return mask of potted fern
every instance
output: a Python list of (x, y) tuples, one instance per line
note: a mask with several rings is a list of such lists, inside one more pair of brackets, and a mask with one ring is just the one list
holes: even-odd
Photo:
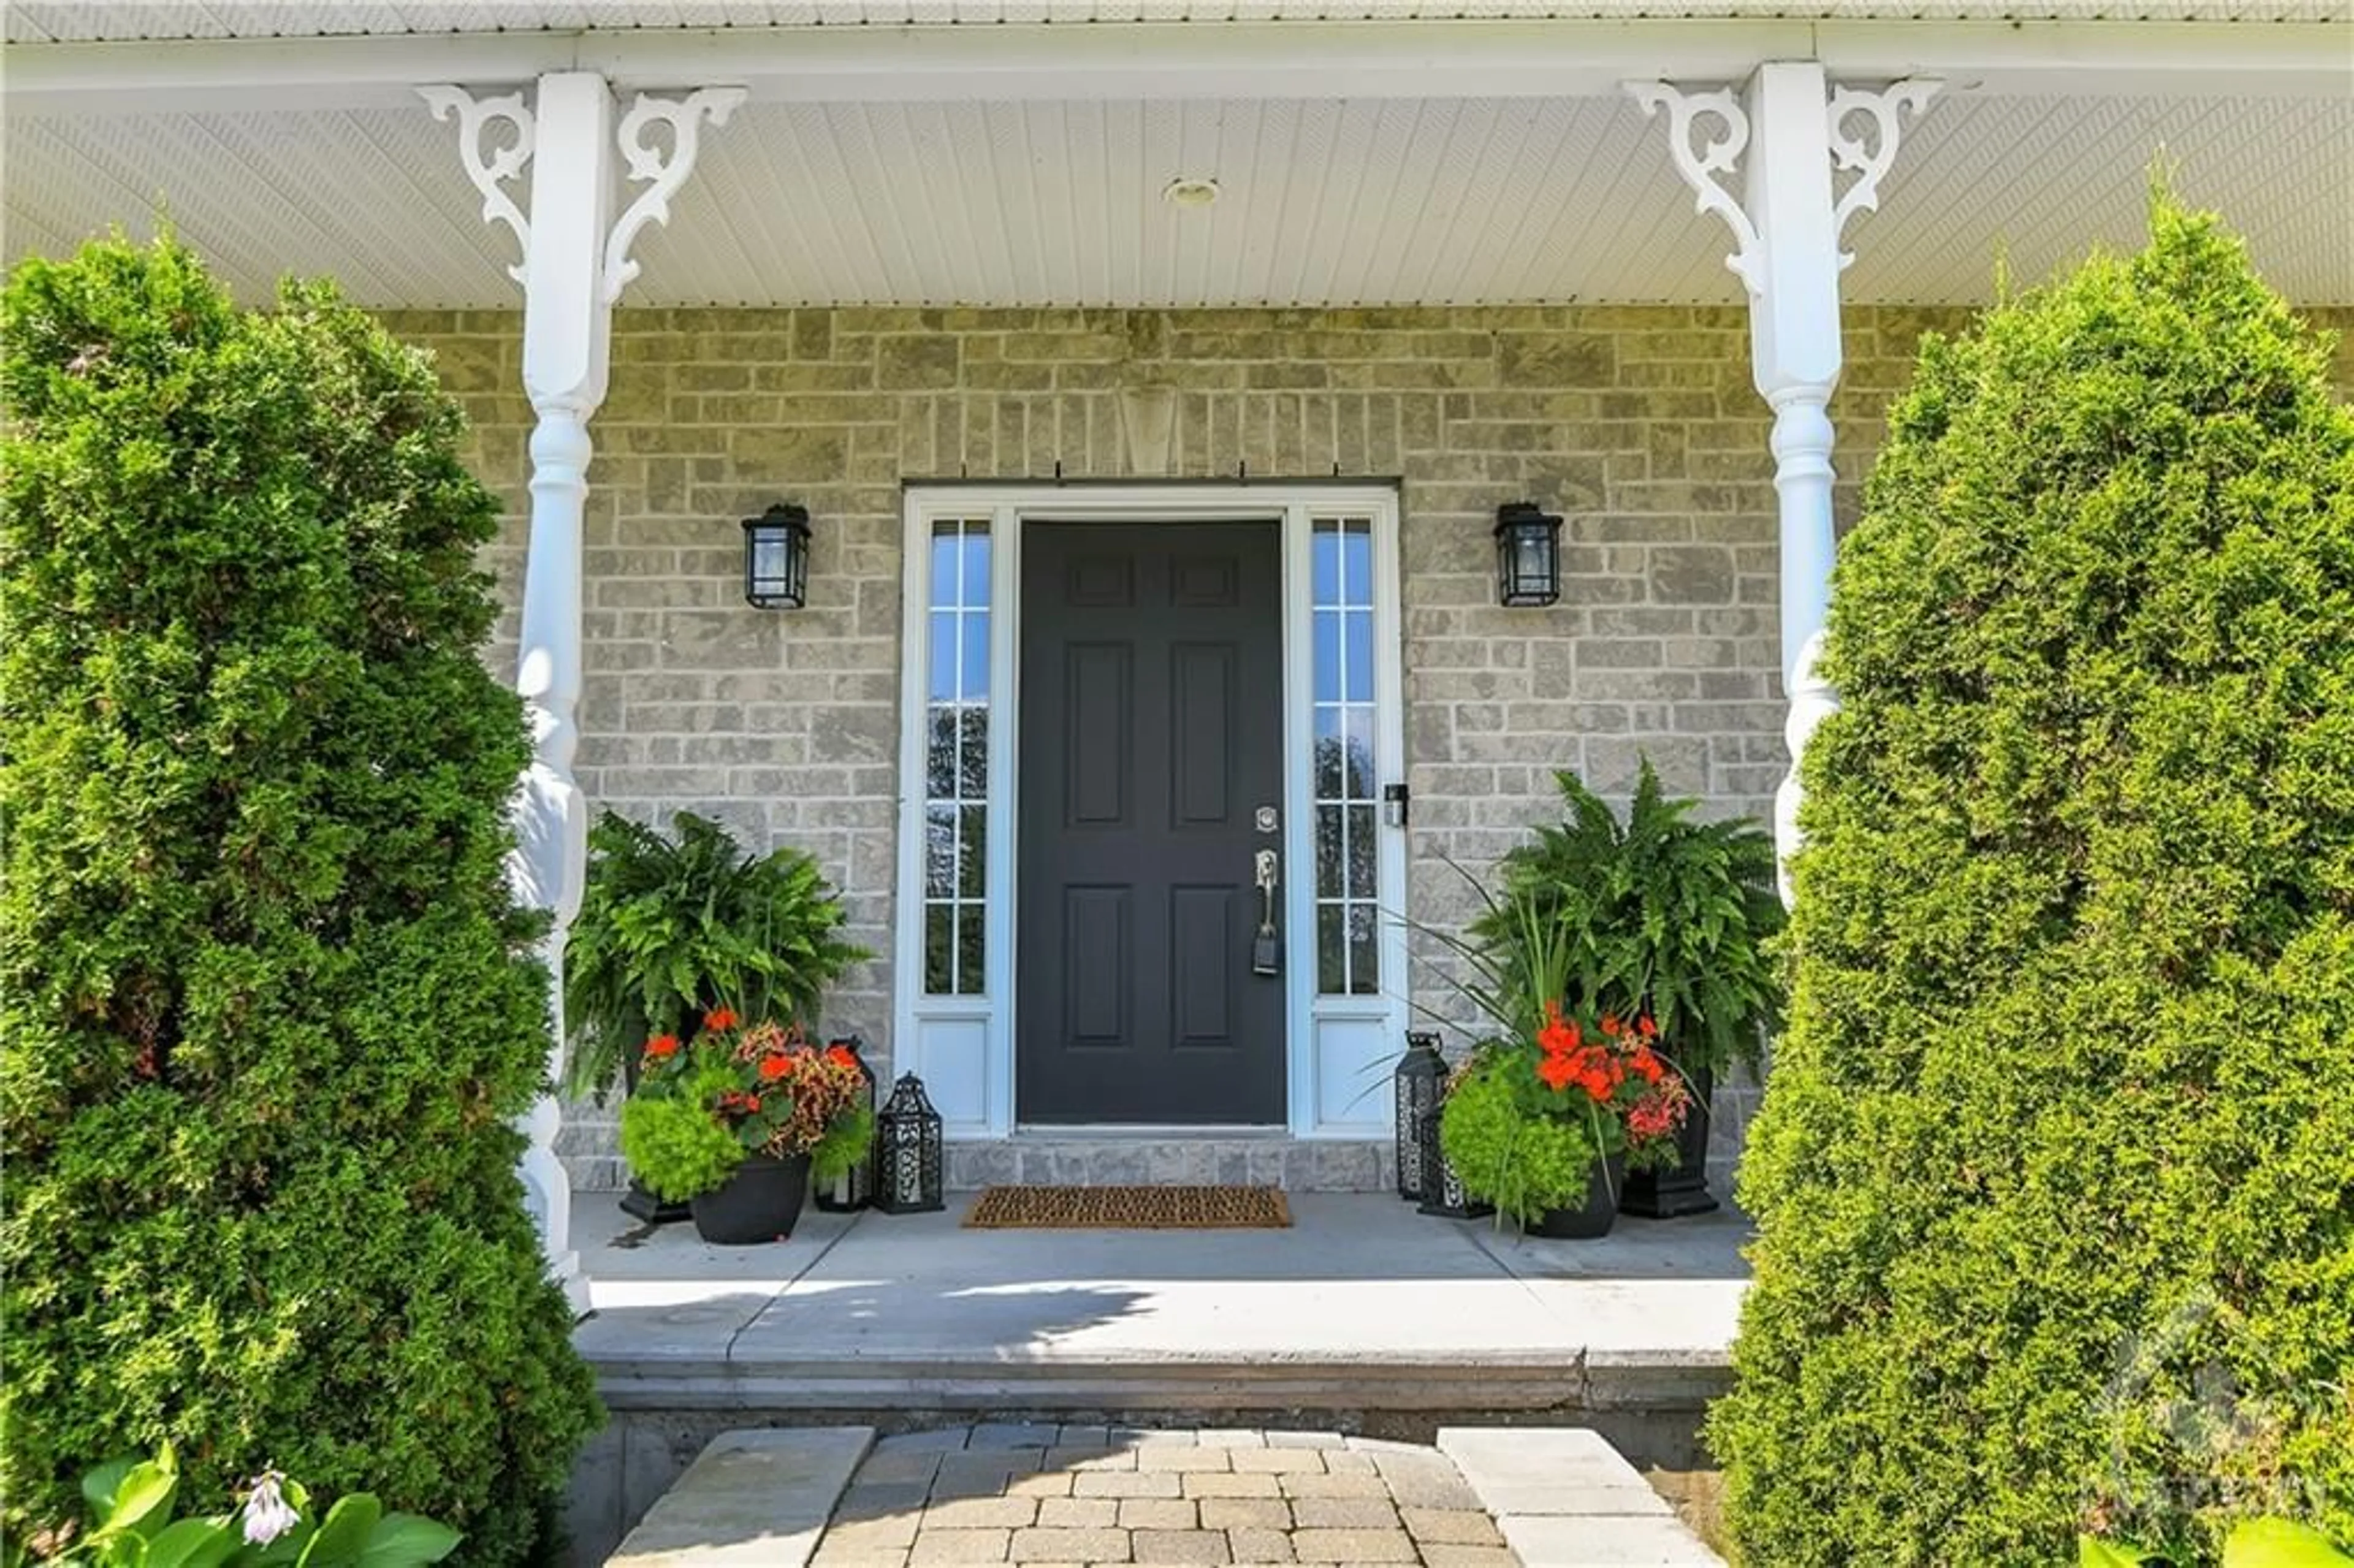
[[(811, 856), (786, 847), (758, 857), (746, 853), (723, 825), (690, 811), (674, 815), (673, 836), (607, 810), (592, 827), (582, 904), (569, 929), (564, 959), (564, 1003), (568, 1048), (564, 1089), (602, 1104), (617, 1085), (633, 1091), (646, 1044), (658, 1037), (690, 1040), (711, 1010), (726, 1009), (737, 1017), (815, 1022), (822, 991), (846, 969), (871, 955), (841, 938), (844, 912)], [(684, 1204), (661, 1202), (636, 1187), (623, 1207), (642, 1218), (684, 1218)]]
[[(1666, 798), (1647, 758), (1625, 821), (1571, 771), (1555, 775), (1567, 813), (1562, 823), (1539, 828), (1534, 841), (1510, 853), (1500, 866), (1508, 908), (1525, 908), (1566, 947), (1570, 1003), (1575, 1013), (1653, 1021), (1660, 1051), (1689, 1084), (1694, 1107), (1678, 1131), (1677, 1160), (1670, 1170), (1630, 1171), (1622, 1205), (1626, 1212), (1662, 1218), (1717, 1208), (1706, 1186), (1710, 1103), (1715, 1081), (1737, 1064), (1756, 1070), (1765, 1037), (1778, 1014), (1779, 989), (1765, 944), (1783, 925), (1771, 837), (1753, 821), (1695, 821), (1693, 800)], [(1521, 938), (1516, 921), (1493, 907), (1471, 928), (1474, 938), (1508, 946)]]

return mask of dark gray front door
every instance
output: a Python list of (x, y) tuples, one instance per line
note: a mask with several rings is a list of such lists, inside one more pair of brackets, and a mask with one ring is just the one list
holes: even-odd
[(1280, 849), (1279, 834), (1259, 831), (1255, 813), (1282, 800), (1280, 525), (1267, 523), (1138, 524), (1029, 524), (1023, 532), (1021, 600), (1016, 1110), (1023, 1122), (1279, 1124), (1285, 1118), (1284, 982), (1252, 971), (1259, 904), (1252, 873), (1257, 851)]

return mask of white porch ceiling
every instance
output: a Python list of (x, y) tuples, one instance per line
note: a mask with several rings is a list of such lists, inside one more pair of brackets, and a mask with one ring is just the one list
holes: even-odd
[(2342, 21), (2354, 16), (2349, 0), (4, 0), (5, 37), (10, 42), (111, 41), (766, 27), (1288, 20), (1406, 20), (1703, 17), (1865, 19)]
[[(1737, 299), (1720, 227), (1699, 217), (1668, 164), (1664, 129), (1623, 98), (749, 104), (713, 134), (666, 229), (647, 230), (629, 303), (901, 303), (1144, 305), (1712, 302)], [(2228, 215), (2276, 288), (2306, 303), (2354, 302), (2354, 100), (2296, 98), (1995, 98), (1951, 91), (1912, 129), (1877, 212), (1856, 221), (1847, 297), (1858, 302), (1958, 303), (1986, 299), (1999, 255), (2018, 281), (2034, 281), (2095, 244), (2137, 242), (2153, 158), (2173, 160), (2179, 191)], [(6, 123), (5, 253), (60, 253), (116, 222), (143, 235), (159, 209), (249, 298), (264, 298), (281, 273), (329, 273), (370, 306), (513, 307), (512, 240), (480, 222), (478, 196), (459, 169), (453, 130), (407, 110), (13, 118)], [(1214, 176), (1223, 195), (1207, 211), (1176, 211), (1158, 193), (1179, 175)]]

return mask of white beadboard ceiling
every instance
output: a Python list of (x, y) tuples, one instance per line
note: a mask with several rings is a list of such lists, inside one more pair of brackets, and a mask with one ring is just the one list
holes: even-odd
[[(646, 230), (628, 302), (1170, 305), (1734, 301), (1722, 227), (1700, 217), (1668, 164), (1664, 129), (1623, 98), (1474, 100), (753, 103), (705, 140), (702, 160), (665, 229)], [(2034, 281), (2097, 243), (2132, 245), (2139, 235), (2152, 160), (2171, 161), (2178, 190), (2228, 215), (2276, 288), (2302, 302), (2354, 303), (2354, 101), (2303, 99), (1993, 98), (1956, 91), (1938, 99), (1911, 131), (1878, 211), (1857, 219), (1846, 296), (1856, 302), (1967, 302), (1986, 299), (1999, 256), (2015, 280)], [(143, 235), (159, 209), (249, 299), (284, 272), (333, 274), (367, 305), (513, 307), (513, 240), (479, 220), (479, 197), (460, 171), (452, 129), (418, 110), (17, 118), (7, 122), (5, 201), (7, 258), (62, 252), (116, 222)], [(1208, 210), (1177, 211), (1158, 194), (1177, 175), (1215, 177), (1223, 195)]]
[(1271, 20), (1675, 17), (1893, 19), (2341, 21), (2354, 16), (2349, 0), (5, 0), (5, 38), (11, 42), (67, 42), (825, 26), (902, 26)]

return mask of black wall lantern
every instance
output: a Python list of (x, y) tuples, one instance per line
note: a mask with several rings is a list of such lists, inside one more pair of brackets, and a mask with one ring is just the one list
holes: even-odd
[(1500, 506), (1494, 533), (1497, 547), (1499, 602), (1505, 607), (1543, 607), (1557, 602), (1560, 591), (1560, 538), (1564, 519), (1545, 514), (1534, 503), (1520, 502)]
[(758, 609), (801, 608), (805, 604), (811, 535), (807, 510), (796, 503), (772, 503), (761, 516), (742, 520), (745, 539), (745, 599)]
[(943, 1209), (943, 1119), (931, 1106), (919, 1078), (911, 1073), (900, 1075), (884, 1108), (878, 1113), (875, 1150), (875, 1188), (872, 1200), (874, 1208), (889, 1214), (938, 1211)]
[(1394, 1128), (1398, 1195), (1417, 1202), (1426, 1197), (1429, 1177), (1424, 1167), (1421, 1128), (1425, 1118), (1437, 1116), (1448, 1067), (1439, 1049), (1439, 1037), (1436, 1033), (1412, 1032), (1407, 1034), (1407, 1045), (1394, 1073)]

